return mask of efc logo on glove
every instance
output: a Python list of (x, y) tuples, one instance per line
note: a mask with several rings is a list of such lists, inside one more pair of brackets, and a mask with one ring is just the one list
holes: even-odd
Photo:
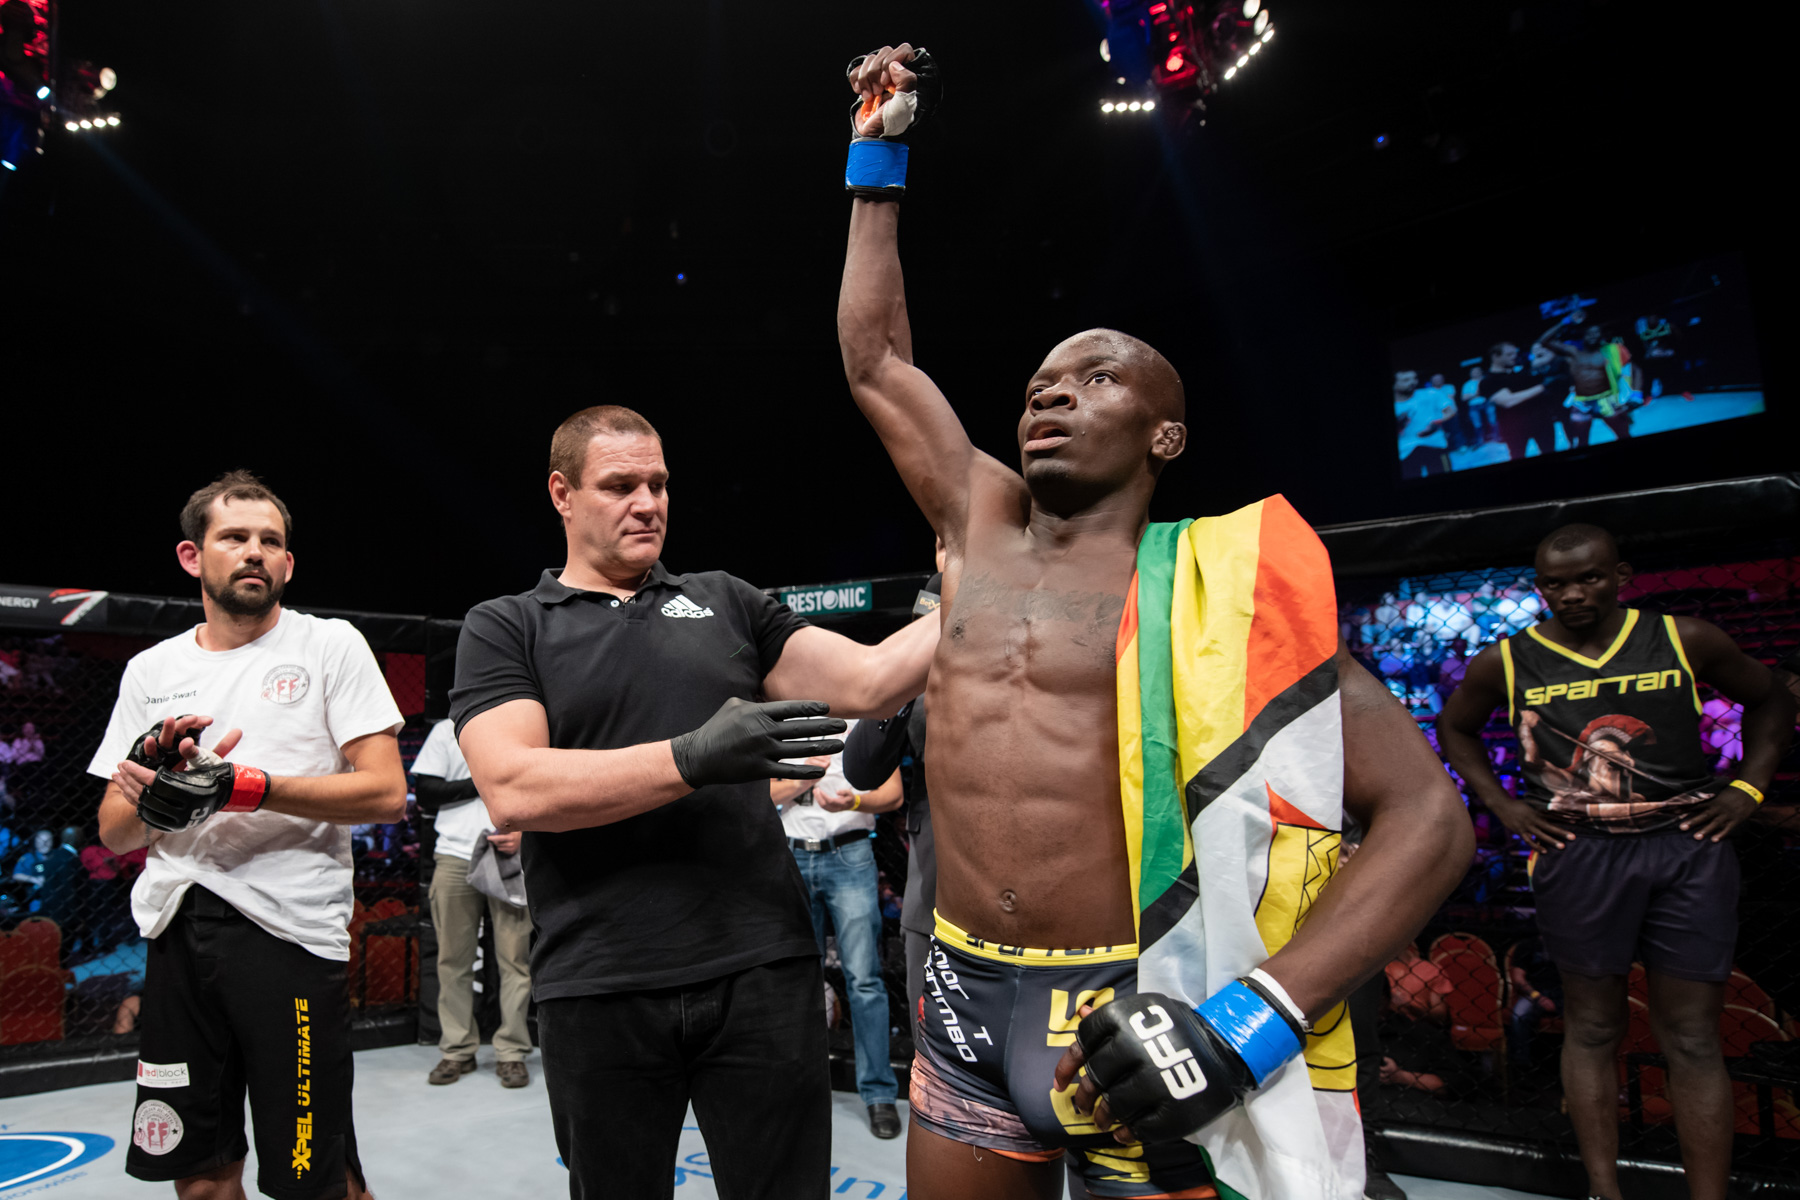
[[(1185, 1047), (1177, 1051), (1168, 1036), (1175, 1022), (1161, 1005), (1153, 1004), (1129, 1018), (1128, 1025), (1142, 1042), (1151, 1060), (1160, 1071), (1161, 1077), (1171, 1096), (1176, 1099), (1185, 1099), (1206, 1090), (1207, 1081), (1191, 1051)], [(1157, 1022), (1151, 1025), (1145, 1020), (1153, 1014)]]

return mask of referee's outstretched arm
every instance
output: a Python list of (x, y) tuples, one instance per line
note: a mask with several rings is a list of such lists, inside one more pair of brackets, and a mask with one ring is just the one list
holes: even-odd
[[(476, 784), (498, 829), (556, 832), (610, 824), (670, 803), (706, 784), (782, 777), (815, 778), (822, 768), (789, 766), (780, 760), (840, 751), (843, 743), (791, 740), (843, 732), (841, 717), (889, 717), (922, 689), (939, 633), (940, 619), (933, 613), (870, 647), (816, 626), (798, 629), (786, 640), (775, 666), (763, 679), (763, 692), (774, 703), (759, 705), (734, 700), (699, 729), (678, 738), (607, 750), (553, 748), (547, 711), (537, 699), (515, 699), (478, 713), (465, 723), (458, 739)], [(811, 730), (794, 717), (822, 717), (833, 713), (832, 729)]]

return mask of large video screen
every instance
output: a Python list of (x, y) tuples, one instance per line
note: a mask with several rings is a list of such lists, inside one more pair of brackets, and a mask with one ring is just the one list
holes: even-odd
[(1733, 255), (1712, 258), (1603, 288), (1545, 299), (1537, 304), (1393, 342), (1392, 349), (1394, 415), (1401, 472), (1407, 479), (1481, 468), (1763, 413), (1764, 395), (1746, 277), (1741, 259)]

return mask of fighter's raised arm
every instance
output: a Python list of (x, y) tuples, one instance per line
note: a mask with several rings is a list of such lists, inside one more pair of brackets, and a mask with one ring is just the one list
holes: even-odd
[[(971, 473), (979, 456), (946, 398), (928, 376), (913, 364), (912, 343), (897, 245), (898, 197), (859, 191), (853, 201), (848, 248), (838, 310), (838, 332), (847, 378), (856, 402), (877, 431), (906, 484), (932, 526), (949, 541), (958, 536), (966, 515)], [(851, 86), (863, 100), (859, 133), (880, 134), (883, 107), (915, 92), (919, 78), (906, 64), (913, 60), (914, 49), (905, 43), (870, 54), (850, 72)], [(891, 161), (904, 146), (878, 146), (867, 151)], [(904, 189), (891, 184), (881, 191), (896, 193)]]

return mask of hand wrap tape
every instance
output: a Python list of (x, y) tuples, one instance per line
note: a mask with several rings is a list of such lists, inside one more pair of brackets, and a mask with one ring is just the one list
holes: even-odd
[(907, 144), (876, 138), (856, 138), (849, 145), (845, 177), (845, 189), (860, 196), (882, 199), (897, 199), (904, 195), (908, 149)]
[(1301, 1041), (1287, 1018), (1241, 981), (1233, 981), (1210, 997), (1195, 1010), (1243, 1061), (1259, 1086), (1277, 1069), (1301, 1051)]

